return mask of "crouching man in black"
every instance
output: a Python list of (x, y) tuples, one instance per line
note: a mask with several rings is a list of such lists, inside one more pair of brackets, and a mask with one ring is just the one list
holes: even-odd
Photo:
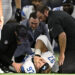
[[(7, 73), (9, 71), (5, 71), (8, 70), (9, 65), (13, 66), (16, 71), (16, 72), (20, 72), (20, 65), (23, 65), (19, 63), (17, 63), (11, 60), (14, 54), (15, 55), (20, 55), (18, 56), (22, 55), (26, 54), (24, 53), (31, 54), (32, 53), (31, 48), (30, 49), (28, 41), (26, 37), (27, 31), (25, 27), (26, 26), (20, 25), (13, 25), (9, 24), (11, 25), (6, 25), (3, 27), (2, 34), (2, 38), (0, 42), (0, 70), (3, 70), (1, 72)], [(19, 53), (15, 54), (15, 52), (16, 51)]]

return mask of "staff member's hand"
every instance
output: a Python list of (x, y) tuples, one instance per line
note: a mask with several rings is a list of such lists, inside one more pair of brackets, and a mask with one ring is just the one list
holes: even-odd
[(59, 62), (58, 60), (59, 66), (63, 65), (65, 57), (65, 55), (64, 54), (60, 54), (59, 57)]
[(12, 65), (16, 71), (16, 72), (20, 73), (21, 71), (21, 69), (22, 63), (19, 63), (13, 62)]
[(0, 30), (2, 30), (4, 22), (4, 19), (2, 15), (0, 18)]
[(21, 15), (21, 9), (17, 8), (16, 10), (15, 17), (16, 21), (19, 22), (20, 22), (22, 18)]

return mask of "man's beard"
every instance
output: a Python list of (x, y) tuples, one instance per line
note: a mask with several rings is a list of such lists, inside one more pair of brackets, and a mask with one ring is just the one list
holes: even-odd
[(48, 17), (46, 17), (46, 20), (45, 22), (47, 25), (48, 21)]

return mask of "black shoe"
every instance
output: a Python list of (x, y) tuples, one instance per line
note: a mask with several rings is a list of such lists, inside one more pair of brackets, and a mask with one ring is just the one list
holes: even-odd
[(13, 70), (8, 67), (4, 66), (5, 65), (0, 64), (0, 69), (5, 73), (15, 73), (17, 72)]
[(7, 67), (3, 66), (1, 68), (4, 72), (5, 73), (9, 73), (10, 71)]

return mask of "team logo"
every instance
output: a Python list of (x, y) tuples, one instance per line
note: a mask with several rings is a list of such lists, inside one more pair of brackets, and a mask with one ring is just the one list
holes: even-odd
[(4, 43), (6, 46), (8, 44), (8, 40), (5, 40)]

